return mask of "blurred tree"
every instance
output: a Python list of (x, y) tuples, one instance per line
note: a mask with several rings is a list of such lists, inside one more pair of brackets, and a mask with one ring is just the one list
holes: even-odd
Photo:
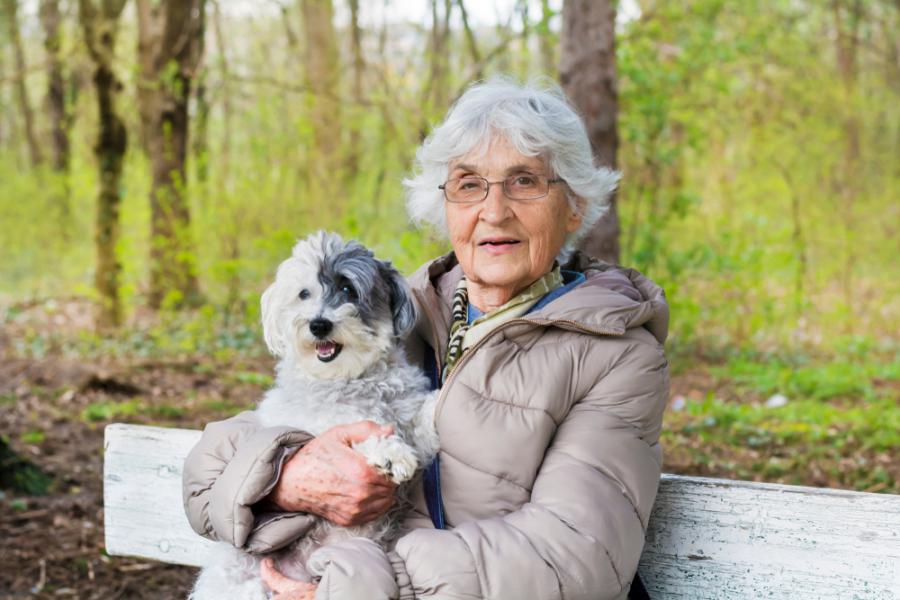
[[(213, 0), (213, 19), (214, 35), (216, 42), (219, 77), (223, 120), (221, 146), (218, 151), (221, 171), (227, 174), (231, 148), (233, 107), (231, 91), (231, 75), (223, 31), (220, 2)], [(220, 184), (224, 184), (224, 181), (220, 179)]]
[[(0, 86), (0, 106), (3, 110), (0, 113), (0, 146), (4, 145), (10, 136), (7, 127), (8, 124), (7, 119), (9, 116), (6, 107), (8, 104), (5, 97), (3, 86)], [(0, 80), (6, 80), (6, 43), (0, 43)], [(0, 27), (2, 27), (2, 17), (0, 17)]]
[(138, 97), (142, 119), (144, 143), (152, 164), (151, 216), (151, 264), (149, 302), (151, 307), (192, 305), (199, 301), (195, 254), (192, 241), (190, 213), (186, 191), (186, 154), (189, 126), (188, 103), (192, 84), (202, 55), (205, 24), (205, 0), (138, 0), (138, 54), (140, 66)]
[(541, 62), (541, 66), (544, 73), (548, 75), (555, 73), (557, 70), (555, 55), (555, 51), (558, 41), (550, 27), (550, 21), (556, 14), (550, 6), (549, 0), (541, 0), (541, 18), (537, 25), (538, 40)]
[[(363, 81), (365, 66), (362, 48), (362, 32), (359, 21), (359, 0), (349, 0), (351, 15), (350, 23), (352, 67), (352, 97), (355, 111), (360, 111), (364, 100)], [(355, 177), (358, 173), (360, 160), (363, 150), (361, 140), (361, 133), (360, 128), (362, 120), (358, 114), (351, 125), (350, 134), (350, 147), (347, 160), (347, 177)]]
[[(842, 87), (842, 122), (844, 142), (842, 168), (833, 175), (841, 199), (840, 212), (844, 226), (844, 234), (847, 240), (843, 259), (842, 284), (847, 311), (852, 315), (854, 311), (854, 295), (853, 276), (857, 263), (856, 250), (851, 239), (855, 226), (855, 207), (859, 191), (861, 119), (858, 113), (856, 100), (858, 77), (858, 59), (860, 40), (860, 28), (863, 18), (863, 0), (832, 0), (830, 4), (833, 18), (836, 61)], [(852, 327), (852, 317), (847, 326)]]
[(44, 46), (47, 59), (47, 106), (50, 114), (52, 139), (52, 166), (58, 173), (68, 173), (70, 158), (70, 149), (69, 134), (72, 122), (71, 114), (66, 104), (66, 94), (64, 70), (61, 54), (61, 20), (59, 0), (41, 0), (39, 13), (44, 32)]
[(423, 140), (427, 136), (430, 126), (432, 115), (444, 113), (450, 100), (448, 88), (449, 51), (450, 27), (450, 21), (452, 10), (451, 0), (443, 0), (443, 15), (439, 7), (439, 0), (431, 0), (431, 32), (428, 50), (428, 70), (420, 102), (423, 107), (421, 124), (419, 130), (419, 139)]
[[(596, 158), (600, 164), (615, 169), (618, 144), (617, 121), (618, 106), (615, 53), (615, 22), (616, 10), (613, 0), (566, 0), (563, 9), (563, 26), (561, 37), (560, 80), (563, 88), (583, 117)], [(615, 194), (610, 200), (609, 210), (579, 246), (587, 253), (612, 263), (619, 263), (619, 225)]]
[[(464, 0), (457, 0), (457, 4), (460, 12), (462, 24), (472, 65), (479, 66), (482, 62), (481, 54), (479, 50), (475, 35), (469, 23), (468, 14), (465, 5)], [(477, 73), (476, 79), (482, 78), (480, 69)]]
[(37, 166), (44, 161), (35, 129), (34, 116), (31, 104), (28, 95), (26, 83), (26, 67), (18, 20), (18, 0), (2, 0), (2, 6), (13, 51), (15, 70), (15, 82), (19, 106), (22, 116), (30, 160), (33, 166)]
[(196, 125), (194, 131), (192, 146), (196, 168), (195, 172), (198, 183), (205, 184), (208, 178), (209, 162), (209, 119), (211, 107), (208, 91), (207, 82), (209, 78), (209, 66), (204, 63), (200, 66), (197, 78), (197, 83), (194, 96), (195, 102)]
[(95, 240), (96, 256), (95, 285), (101, 300), (97, 324), (100, 329), (121, 325), (122, 309), (119, 289), (122, 267), (116, 249), (120, 234), (121, 176), (123, 162), (127, 146), (127, 131), (118, 110), (118, 97), (122, 87), (113, 70), (119, 17), (127, 0), (104, 0), (98, 4), (95, 0), (79, 0), (79, 18), (86, 46), (94, 66), (94, 82), (97, 95), (99, 122), (98, 140), (95, 149), (99, 172), (100, 189), (98, 195)]
[(338, 200), (337, 187), (340, 177), (338, 161), (342, 134), (341, 119), (341, 105), (338, 87), (340, 74), (339, 55), (333, 20), (333, 8), (331, 0), (301, 0), (304, 51), (303, 60), (305, 67), (306, 86), (309, 91), (310, 119), (313, 130), (313, 149), (310, 162), (310, 172), (311, 196), (319, 200), (332, 217), (339, 217), (343, 209), (343, 202)]
[[(0, 146), (6, 143), (11, 136), (14, 127), (11, 112), (7, 107), (12, 103), (7, 101), (5, 86), (0, 86)], [(5, 37), (0, 37), (0, 81), (7, 81), (7, 46)], [(0, 11), (0, 31), (3, 27), (3, 13)]]

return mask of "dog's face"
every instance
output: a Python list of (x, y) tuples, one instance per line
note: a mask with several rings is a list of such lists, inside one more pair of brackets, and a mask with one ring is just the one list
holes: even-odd
[(263, 294), (261, 304), (265, 341), (271, 352), (289, 363), (287, 367), (299, 369), (310, 376), (322, 379), (344, 379), (358, 377), (371, 365), (386, 356), (396, 342), (407, 334), (415, 323), (415, 314), (408, 287), (402, 275), (387, 262), (376, 259), (370, 251), (355, 241), (345, 242), (335, 234), (319, 232), (296, 244), (290, 257), (279, 266), (275, 281)]

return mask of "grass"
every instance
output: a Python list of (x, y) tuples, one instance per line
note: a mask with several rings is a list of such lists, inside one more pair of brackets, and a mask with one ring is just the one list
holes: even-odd
[(274, 379), (271, 375), (250, 371), (239, 371), (237, 372), (228, 374), (227, 379), (239, 383), (257, 385), (265, 387), (269, 387), (274, 383)]
[(31, 461), (22, 457), (10, 448), (8, 439), (4, 436), (0, 436), (0, 489), (8, 490), (32, 496), (43, 496), (50, 492), (54, 485), (54, 479)]
[(45, 432), (38, 430), (33, 430), (24, 433), (20, 435), (20, 441), (25, 444), (32, 444), (36, 445), (42, 443), (45, 438)]
[(82, 421), (88, 423), (109, 421), (114, 418), (128, 416), (137, 414), (141, 407), (141, 399), (133, 399), (125, 402), (113, 402), (109, 401), (97, 402), (92, 403), (82, 410), (80, 417)]
[[(669, 464), (681, 470), (742, 479), (751, 479), (900, 493), (900, 471), (897, 467), (897, 450), (900, 446), (900, 361), (893, 356), (869, 354), (863, 358), (843, 353), (822, 361), (799, 354), (789, 358), (744, 353), (707, 368), (706, 395), (685, 400), (681, 408), (667, 412), (663, 438)], [(784, 406), (767, 406), (765, 400), (776, 394), (788, 397)]]
[(699, 402), (687, 401), (685, 417), (679, 428), (680, 433), (699, 437), (702, 441), (714, 441), (749, 448), (788, 448), (801, 445), (826, 446), (837, 449), (850, 448), (875, 451), (887, 451), (900, 447), (900, 408), (894, 400), (883, 398), (857, 405), (841, 406), (808, 399), (790, 402), (785, 406), (776, 409), (756, 404), (737, 404), (721, 400), (712, 395)]
[(12, 337), (14, 353), (19, 356), (38, 359), (55, 354), (77, 359), (84, 359), (103, 356), (109, 357), (150, 358), (202, 355), (224, 360), (241, 357), (267, 354), (256, 313), (236, 317), (222, 312), (215, 306), (208, 304), (195, 310), (176, 313), (162, 311), (154, 318), (130, 324), (112, 335), (84, 329), (74, 332), (56, 332), (51, 329), (16, 326), (16, 312), (10, 308), (0, 315), (0, 324), (5, 322), (16, 328)]
[[(731, 478), (900, 493), (900, 362), (897, 343), (860, 336), (828, 339), (828, 345), (766, 348), (738, 347), (706, 339), (674, 340), (668, 348), (674, 391), (688, 396), (667, 410), (662, 437), (667, 471)], [(95, 357), (115, 363), (144, 357), (158, 358), (182, 375), (190, 372), (211, 383), (219, 397), (211, 397), (205, 387), (198, 397), (189, 377), (178, 377), (178, 398), (101, 397), (70, 417), (89, 424), (134, 420), (168, 425), (173, 421), (220, 418), (250, 408), (253, 403), (233, 398), (254, 399), (274, 381), (260, 360), (266, 353), (255, 314), (233, 319), (227, 326), (222, 313), (206, 308), (144, 321), (111, 337), (87, 332), (60, 334), (28, 330), (12, 338), (16, 353), (27, 358), (61, 354), (87, 361)], [(41, 444), (42, 432), (27, 430), (16, 437), (22, 444)], [(769, 407), (765, 401), (775, 395), (787, 397), (785, 406)], [(0, 404), (14, 403), (18, 399), (7, 391)]]
[(728, 362), (725, 366), (713, 369), (712, 374), (731, 379), (740, 389), (767, 396), (782, 394), (790, 398), (806, 398), (816, 400), (827, 400), (835, 398), (848, 398), (870, 400), (877, 397), (876, 386), (879, 381), (900, 381), (900, 358), (887, 363), (834, 361), (823, 364), (806, 364), (797, 360), (790, 362), (779, 359), (761, 362), (744, 358), (738, 358)]
[(80, 414), (80, 419), (86, 423), (93, 423), (110, 421), (114, 419), (133, 416), (138, 414), (163, 419), (177, 419), (187, 415), (187, 409), (179, 405), (165, 404), (153, 404), (140, 396), (123, 402), (105, 401), (90, 403)]
[(226, 400), (209, 400), (202, 403), (199, 407), (205, 411), (210, 411), (220, 413), (236, 414), (241, 411), (250, 408), (244, 403)]

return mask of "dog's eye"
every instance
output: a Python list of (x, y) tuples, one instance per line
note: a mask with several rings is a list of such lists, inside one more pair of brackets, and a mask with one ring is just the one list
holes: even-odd
[(345, 284), (341, 289), (342, 293), (346, 295), (350, 299), (356, 299), (356, 292), (354, 288), (349, 284)]
[(299, 293), (299, 295), (298, 295), (301, 300), (305, 300), (309, 298), (311, 295), (310, 291), (307, 289), (302, 289)]

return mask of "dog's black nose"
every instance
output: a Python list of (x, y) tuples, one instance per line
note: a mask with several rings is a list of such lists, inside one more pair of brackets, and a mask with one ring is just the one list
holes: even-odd
[(310, 321), (309, 326), (311, 333), (318, 338), (323, 338), (331, 332), (333, 328), (333, 322), (327, 319), (321, 318), (317, 318)]

